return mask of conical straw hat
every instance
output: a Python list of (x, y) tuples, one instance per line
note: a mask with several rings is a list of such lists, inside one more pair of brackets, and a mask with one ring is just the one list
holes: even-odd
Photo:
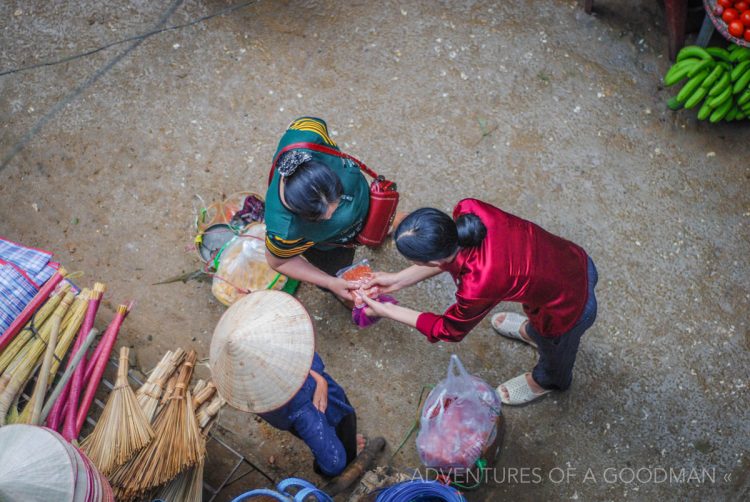
[(73, 500), (76, 486), (76, 479), (78, 467), (74, 462), (64, 444), (53, 435), (50, 430), (36, 426), (17, 424), (0, 428), (0, 500), (13, 500), (33, 502), (61, 501)]
[(210, 349), (210, 362), (213, 381), (219, 393), (230, 405), (243, 411), (261, 413), (276, 409), (288, 402), (300, 389), (308, 376), (314, 353), (314, 332), (312, 322), (309, 315), (301, 303), (287, 293), (270, 290), (262, 290), (251, 293), (234, 303), (224, 314), (215, 328)]

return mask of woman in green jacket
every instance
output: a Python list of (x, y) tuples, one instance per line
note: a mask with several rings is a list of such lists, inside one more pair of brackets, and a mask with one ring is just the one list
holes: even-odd
[(305, 148), (295, 148), (278, 155), (286, 147), (295, 143), (312, 143), (339, 150), (329, 135), (326, 123), (319, 118), (303, 117), (292, 122), (280, 141), (274, 159), (278, 158), (266, 195), (266, 257), (271, 267), (289, 277), (314, 284), (321, 288), (329, 290), (345, 301), (352, 301), (351, 289), (357, 286), (335, 276), (336, 271), (353, 263), (354, 251), (352, 244), (357, 233), (361, 230), (369, 208), (369, 185), (358, 166), (350, 160)]

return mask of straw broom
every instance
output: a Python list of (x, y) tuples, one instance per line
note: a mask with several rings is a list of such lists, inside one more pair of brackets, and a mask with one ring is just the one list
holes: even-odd
[[(43, 337), (40, 332), (40, 339), (34, 339), (27, 345), (28, 349), (18, 361), (11, 375), (6, 375), (8, 371), (3, 374), (2, 380), (7, 377), (7, 383), (0, 394), (0, 425), (5, 425), (5, 417), (9, 408), (23, 388), (34, 370), (38, 360), (44, 349), (48, 339)], [(63, 316), (72, 302), (74, 297), (73, 293), (68, 292), (52, 315), (50, 321), (52, 331), (59, 331)]]
[(182, 362), (185, 356), (185, 352), (182, 348), (178, 348), (174, 352), (168, 351), (152, 372), (145, 383), (139, 388), (136, 394), (139, 404), (144, 411), (149, 421), (153, 420), (160, 402), (160, 399), (165, 383), (171, 376)]
[[(205, 460), (205, 452), (204, 455), (195, 466), (189, 468), (179, 474), (174, 479), (159, 490), (156, 498), (169, 502), (201, 502), (202, 498), (203, 482), (203, 476)], [(193, 408), (195, 411), (213, 396), (216, 390), (215, 385), (211, 382), (207, 382), (201, 380), (194, 386)], [(204, 446), (208, 430), (202, 431)]]
[(70, 286), (66, 283), (63, 283), (59, 291), (51, 296), (39, 309), (19, 333), (0, 354), (0, 373), (2, 373), (26, 344), (34, 335), (34, 330), (39, 331), (42, 327), (46, 320), (58, 306)]
[(81, 449), (105, 476), (110, 475), (115, 468), (130, 459), (136, 452), (144, 447), (152, 440), (154, 433), (147, 418), (138, 404), (135, 394), (128, 382), (128, 365), (129, 347), (122, 347), (120, 351), (118, 372), (116, 382), (103, 411), (93, 431), (81, 444)]
[(174, 393), (177, 381), (179, 374), (173, 374), (167, 382), (167, 386), (161, 398), (160, 403), (161, 406), (165, 405)]
[(173, 395), (157, 417), (154, 424), (155, 438), (130, 461), (123, 468), (116, 471), (111, 480), (116, 489), (117, 499), (129, 499), (169, 481), (186, 468), (196, 464), (205, 453), (205, 444), (199, 430), (192, 404), (192, 397), (186, 389), (192, 373), (196, 358), (196, 352), (191, 350), (182, 364)]
[(105, 368), (115, 344), (118, 335), (125, 318), (132, 308), (132, 301), (128, 304), (122, 304), (117, 307), (115, 316), (108, 326), (100, 342), (99, 356), (95, 359), (91, 359), (92, 374), (87, 380), (87, 385), (75, 417), (75, 424), (69, 423), (68, 421), (64, 424), (63, 437), (69, 441), (77, 439), (79, 435), (95, 397), (95, 394), (103, 376)]

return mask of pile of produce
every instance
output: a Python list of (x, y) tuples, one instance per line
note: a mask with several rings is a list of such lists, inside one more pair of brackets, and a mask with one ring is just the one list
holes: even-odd
[(731, 36), (750, 42), (750, 0), (717, 0), (713, 12), (717, 19), (721, 19), (726, 26), (726, 29)]
[(674, 64), (664, 77), (664, 86), (672, 86), (687, 80), (677, 95), (668, 101), (669, 108), (673, 110), (697, 108), (702, 102), (697, 115), (699, 120), (709, 120), (712, 124), (722, 120), (728, 121), (741, 120), (750, 117), (750, 49), (731, 44), (728, 48), (688, 46), (680, 51)]

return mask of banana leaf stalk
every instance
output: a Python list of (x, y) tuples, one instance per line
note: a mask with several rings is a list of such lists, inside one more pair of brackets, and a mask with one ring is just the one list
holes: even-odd
[[(5, 425), (5, 417), (10, 407), (24, 387), (35, 369), (39, 358), (47, 345), (48, 338), (40, 334), (40, 339), (34, 339), (28, 344), (29, 348), (24, 354), (15, 367), (11, 375), (6, 375), (7, 371), (3, 374), (3, 378), (9, 376), (8, 382), (0, 394), (0, 425)], [(72, 303), (74, 298), (74, 294), (68, 291), (58, 307), (52, 315), (48, 322), (52, 323), (52, 330), (58, 330), (62, 319), (68, 308)]]
[(77, 438), (79, 434), (95, 396), (96, 391), (102, 378), (107, 362), (113, 349), (120, 329), (125, 318), (128, 314), (132, 304), (128, 305), (119, 305), (115, 316), (108, 327), (99, 344), (104, 344), (98, 360), (92, 361), (95, 366), (90, 380), (87, 380), (87, 386), (76, 416), (75, 432), (75, 436), (71, 438), (62, 435), (70, 441)]
[[(72, 378), (62, 391), (53, 408), (48, 419), (47, 425), (54, 430), (59, 430), (65, 418), (70, 425), (70, 430), (74, 431), (75, 417), (79, 402), (80, 391), (83, 386), (83, 380), (86, 360), (84, 355), (84, 359), (78, 366)], [(78, 348), (93, 326), (102, 296), (105, 290), (105, 285), (101, 283), (95, 283), (93, 290), (89, 293), (86, 314), (74, 346), (74, 352)]]
[(4, 332), (0, 338), (0, 351), (2, 351), (15, 337), (32, 316), (42, 305), (49, 297), (59, 282), (63, 280), (67, 272), (64, 267), (60, 267), (52, 277), (47, 281), (24, 309)]

